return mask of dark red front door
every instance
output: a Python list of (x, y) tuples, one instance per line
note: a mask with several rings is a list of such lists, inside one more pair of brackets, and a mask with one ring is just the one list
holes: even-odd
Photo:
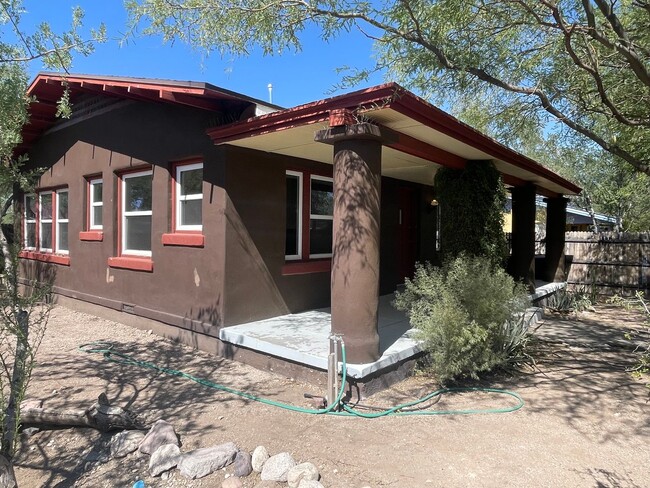
[(405, 187), (400, 187), (398, 193), (398, 202), (399, 208), (398, 219), (398, 241), (397, 245), (398, 253), (398, 271), (400, 280), (406, 277), (412, 278), (417, 254), (417, 226), (416, 203), (416, 192), (413, 188)]

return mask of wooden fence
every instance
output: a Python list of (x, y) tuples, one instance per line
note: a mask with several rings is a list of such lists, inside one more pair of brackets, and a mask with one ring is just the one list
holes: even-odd
[(581, 232), (567, 232), (565, 252), (567, 256), (573, 256), (567, 283), (574, 286), (595, 286), (598, 293), (607, 295), (620, 294), (628, 295), (640, 290), (648, 294), (650, 290), (650, 233), (625, 233), (609, 232), (603, 233)]

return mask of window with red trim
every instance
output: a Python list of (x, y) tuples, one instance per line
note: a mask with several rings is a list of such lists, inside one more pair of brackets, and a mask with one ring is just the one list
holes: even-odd
[(34, 194), (28, 194), (24, 196), (23, 220), (23, 252), (20, 256), (35, 259), (56, 262), (60, 264), (69, 264), (69, 257), (53, 259), (46, 258), (47, 254), (69, 255), (68, 236), (68, 188), (62, 188), (57, 190), (38, 191)]
[(286, 222), (285, 245), (285, 260), (292, 261), (311, 259), (328, 258), (332, 256), (333, 200), (333, 178), (313, 174), (303, 171), (296, 171), (288, 170), (286, 174)]
[(174, 231), (202, 231), (202, 225), (203, 180), (203, 162), (187, 164), (178, 164), (175, 168), (174, 193)]
[(103, 180), (99, 178), (88, 179), (88, 230), (103, 230)]
[(163, 234), (162, 239), (163, 245), (195, 247), (204, 247), (204, 241), (202, 218), (203, 192), (203, 162), (194, 160), (175, 164), (172, 171), (172, 232)]
[(146, 170), (121, 175), (120, 228), (121, 234), (120, 255), (151, 256), (152, 214), (152, 186), (153, 174), (152, 170)]

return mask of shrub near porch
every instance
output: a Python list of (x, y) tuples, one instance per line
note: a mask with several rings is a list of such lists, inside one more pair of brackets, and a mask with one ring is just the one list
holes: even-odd
[(501, 267), (491, 265), (489, 258), (461, 255), (440, 268), (436, 268), (429, 264), (418, 264), (413, 280), (406, 280), (404, 292), (396, 292), (395, 306), (399, 309), (405, 311), (429, 355), (431, 369), (441, 383), (465, 376), (476, 378), (478, 374), (505, 365), (522, 354), (526, 338), (526, 332), (521, 318), (529, 304), (525, 288), (513, 280)]

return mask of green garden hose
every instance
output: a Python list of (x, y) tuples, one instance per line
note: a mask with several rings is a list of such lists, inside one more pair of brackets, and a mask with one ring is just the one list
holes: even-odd
[[(151, 362), (136, 359), (131, 356), (114, 350), (112, 344), (105, 342), (94, 342), (80, 345), (79, 350), (89, 353), (100, 353), (106, 360), (120, 364), (131, 365), (190, 380), (203, 386), (228, 393), (257, 402), (296, 412), (310, 414), (322, 414), (342, 416), (353, 416), (365, 418), (376, 418), (386, 416), (435, 415), (459, 415), (513, 412), (523, 407), (524, 402), (520, 395), (511, 391), (492, 388), (447, 388), (439, 389), (421, 398), (392, 407), (385, 410), (373, 413), (358, 412), (348, 404), (341, 402), (345, 388), (347, 376), (347, 369), (345, 345), (341, 345), (342, 372), (341, 387), (336, 399), (323, 409), (315, 409), (305, 408), (264, 398), (242, 391), (234, 389), (182, 371), (157, 365)], [(515, 406), (485, 409), (447, 410), (425, 410), (401, 411), (430, 400), (435, 397), (448, 393), (469, 391), (484, 392), (514, 397), (518, 402)], [(342, 405), (343, 411), (334, 410), (338, 405)]]

